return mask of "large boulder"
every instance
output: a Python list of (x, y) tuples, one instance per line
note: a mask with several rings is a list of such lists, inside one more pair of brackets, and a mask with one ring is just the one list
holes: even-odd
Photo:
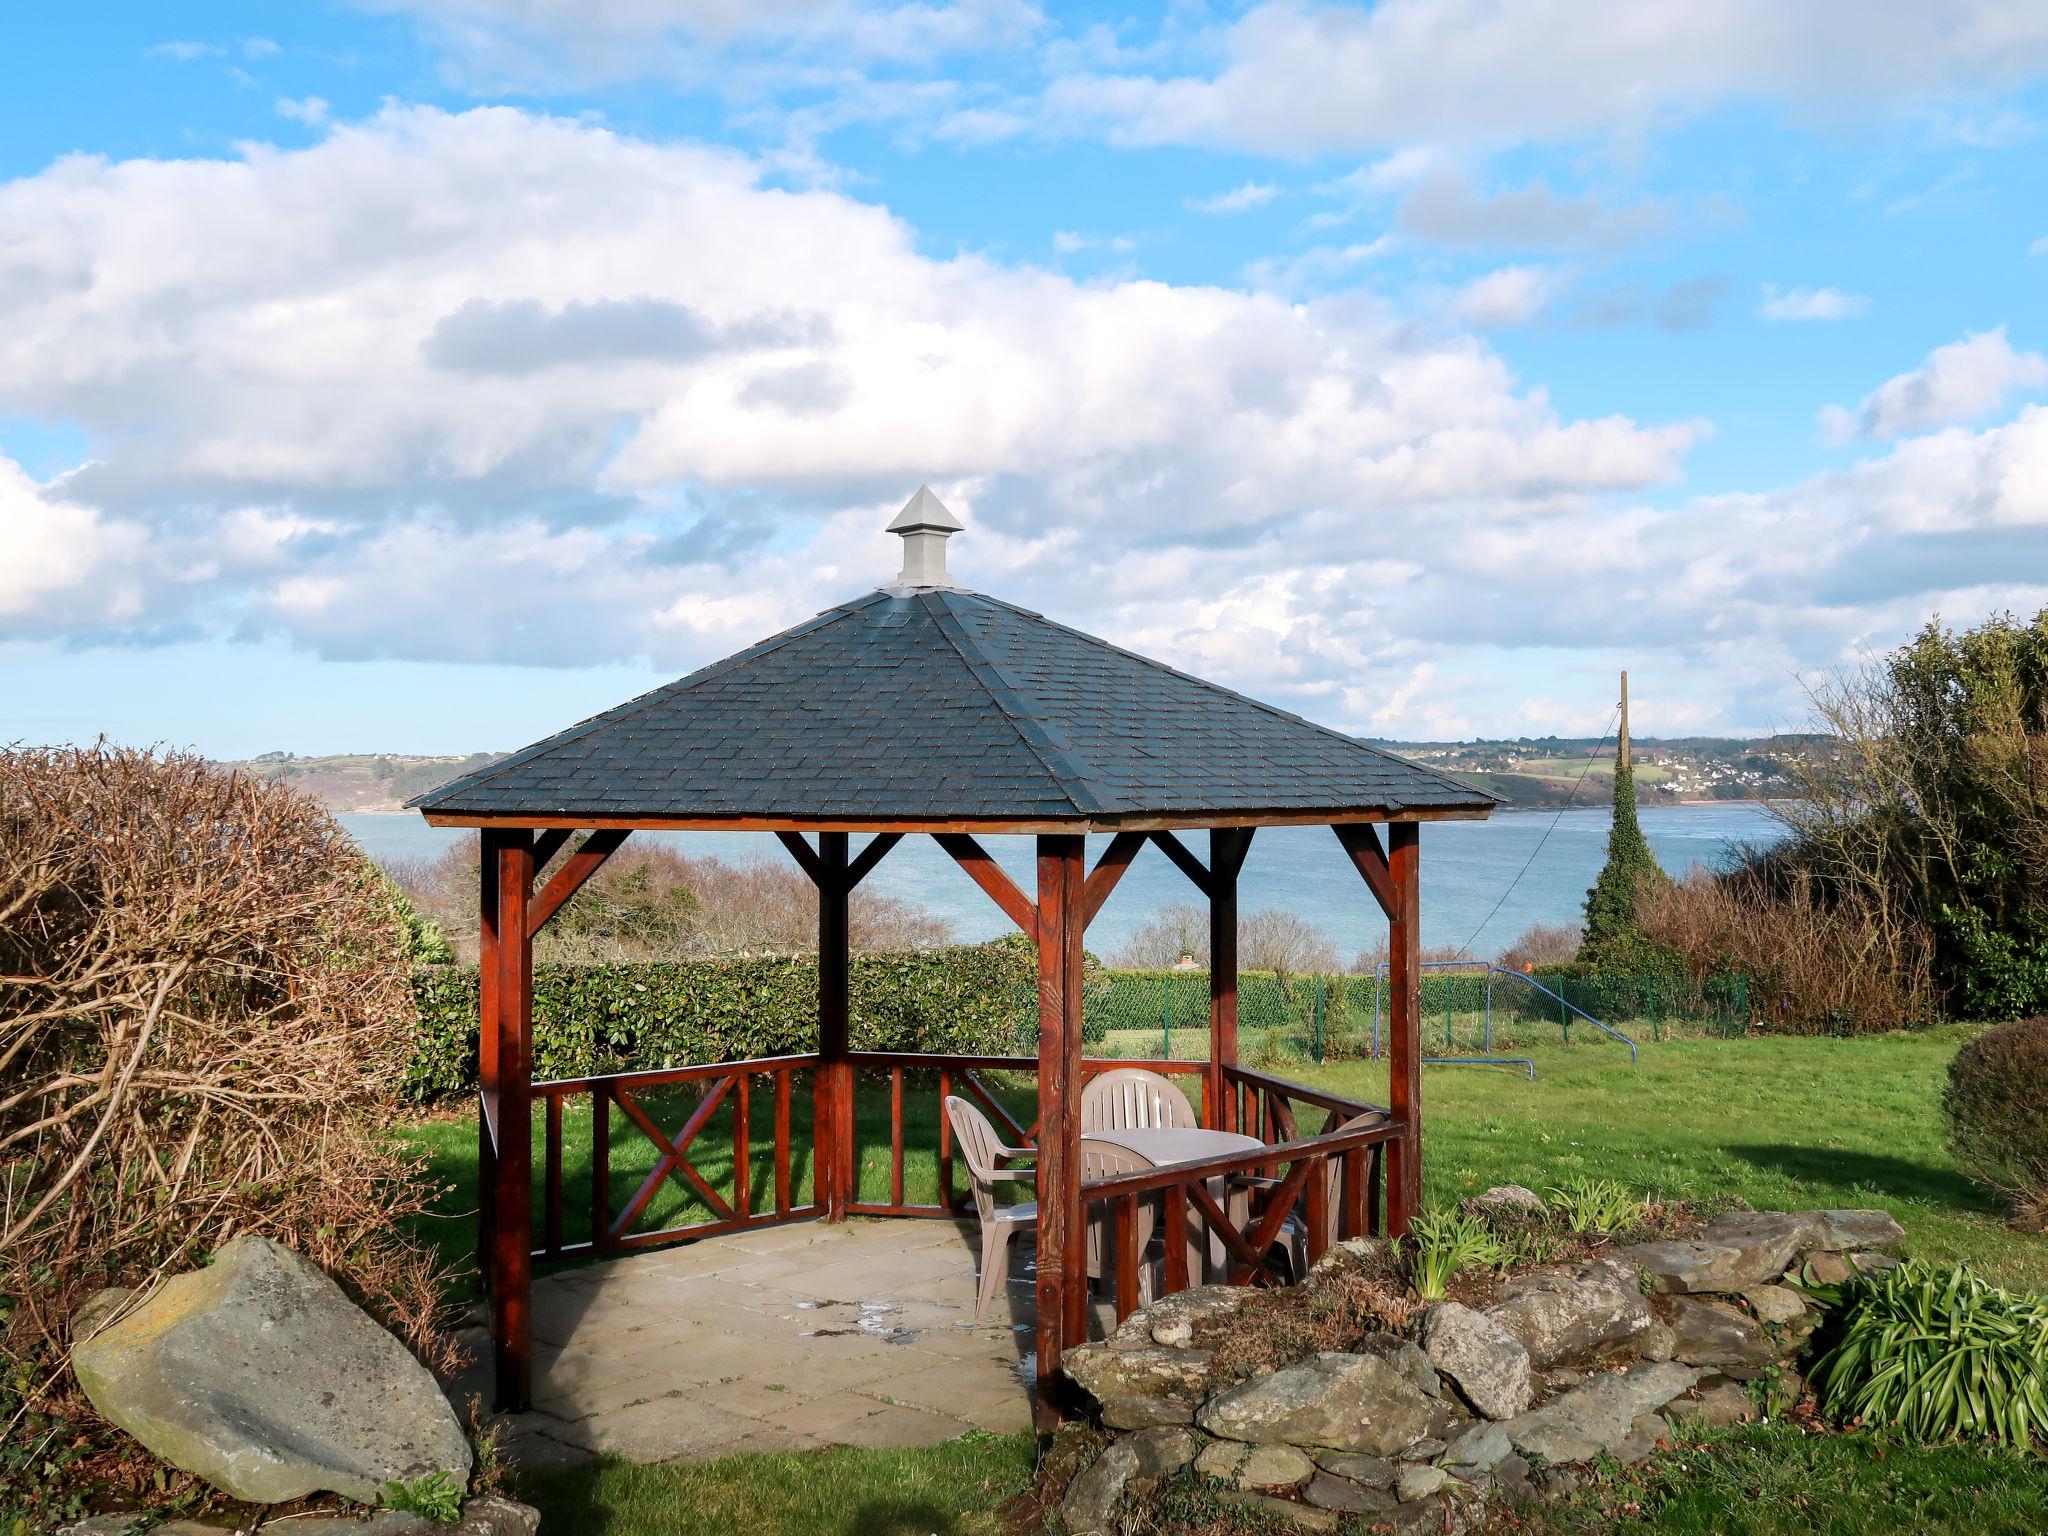
[(1091, 1463), (1072, 1479), (1061, 1503), (1061, 1514), (1068, 1536), (1112, 1536), (1116, 1528), (1118, 1510), (1138, 1472), (1140, 1457), (1132, 1436), (1111, 1441)]
[(1254, 1294), (1244, 1287), (1209, 1285), (1173, 1293), (1131, 1314), (1110, 1336), (1107, 1342), (1114, 1350), (1155, 1346), (1184, 1349), (1191, 1346), (1196, 1324), (1235, 1315)]
[(1255, 1443), (1284, 1443), (1361, 1452), (1391, 1458), (1426, 1435), (1437, 1406), (1385, 1361), (1374, 1356), (1328, 1352), (1213, 1395), (1198, 1413), (1197, 1422), (1205, 1431), (1224, 1438)]
[(1759, 1374), (1776, 1359), (1777, 1347), (1757, 1321), (1729, 1304), (1680, 1296), (1671, 1302), (1672, 1312), (1669, 1324), (1675, 1337), (1674, 1358), (1686, 1364), (1717, 1367), (1728, 1376), (1745, 1380)]
[(1504, 1426), (1516, 1451), (1549, 1464), (1590, 1460), (1604, 1452), (1615, 1451), (1634, 1431), (1638, 1420), (1659, 1409), (1692, 1386), (1705, 1372), (1672, 1362), (1637, 1365), (1623, 1374), (1596, 1376), (1559, 1397), (1508, 1422)]
[(1509, 1298), (1489, 1308), (1486, 1315), (1522, 1344), (1535, 1370), (1569, 1361), (1589, 1359), (1626, 1342), (1650, 1328), (1654, 1319), (1632, 1266), (1604, 1258), (1591, 1261), (1572, 1274), (1535, 1274), (1509, 1283)]
[(1151, 1397), (1193, 1402), (1201, 1397), (1208, 1387), (1211, 1353), (1193, 1348), (1169, 1348), (1149, 1345), (1121, 1348), (1094, 1342), (1068, 1350), (1061, 1363), (1067, 1375), (1101, 1403), (1124, 1398)]
[(1423, 1346), (1430, 1364), (1453, 1384), (1480, 1414), (1495, 1420), (1511, 1418), (1528, 1408), (1532, 1395), (1529, 1351), (1497, 1320), (1448, 1300), (1432, 1308), (1424, 1325)]
[(164, 1460), (249, 1503), (280, 1503), (325, 1490), (373, 1503), (388, 1485), (439, 1472), (466, 1484), (472, 1459), (463, 1429), (433, 1378), (398, 1340), (354, 1305), (324, 1272), (285, 1246), (249, 1235), (224, 1244), (208, 1267), (172, 1278), (147, 1302), (73, 1347), (73, 1372), (97, 1410)]
[(1906, 1233), (1889, 1213), (1879, 1210), (1822, 1210), (1800, 1214), (1812, 1224), (1812, 1246), (1835, 1250), (1868, 1249), (1890, 1249), (1903, 1241)]

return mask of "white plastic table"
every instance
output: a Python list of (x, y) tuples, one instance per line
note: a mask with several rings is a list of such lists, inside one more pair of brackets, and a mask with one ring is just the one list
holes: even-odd
[[(1107, 1142), (1123, 1148), (1162, 1168), (1257, 1150), (1265, 1145), (1257, 1137), (1226, 1131), (1180, 1127), (1097, 1128), (1084, 1132), (1084, 1139)], [(1241, 1233), (1249, 1216), (1248, 1191), (1241, 1185), (1228, 1185), (1221, 1176), (1207, 1180), (1208, 1192)], [(1222, 1273), (1227, 1263), (1223, 1240), (1212, 1232), (1209, 1239), (1206, 1272), (1210, 1277)], [(1203, 1266), (1197, 1242), (1189, 1240), (1189, 1265), (1191, 1273)]]

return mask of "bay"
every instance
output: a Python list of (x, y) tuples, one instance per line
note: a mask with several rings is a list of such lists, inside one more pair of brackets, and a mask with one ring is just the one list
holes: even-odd
[[(1472, 955), (1492, 956), (1534, 923), (1574, 922), (1603, 860), (1611, 816), (1604, 808), (1498, 813), (1488, 821), (1428, 823), (1420, 832), (1424, 947), (1465, 946)], [(1384, 937), (1385, 922), (1327, 827), (1260, 829), (1242, 874), (1241, 910), (1290, 910), (1320, 928), (1347, 958)], [(1642, 807), (1640, 821), (1658, 862), (1676, 876), (1696, 867), (1721, 868), (1745, 845), (1768, 845), (1783, 833), (1766, 808), (1750, 801)], [(928, 838), (910, 837), (899, 844), (868, 878), (867, 888), (923, 906), (952, 923), (958, 939), (971, 942), (1001, 935), (1010, 926), (984, 894)], [(1162, 853), (1149, 845), (1136, 859), (1088, 932), (1090, 948), (1106, 952), (1169, 904), (1199, 901), (1198, 893)], [(432, 858), (467, 834), (432, 826), (409, 814), (344, 814), (337, 818), (374, 859)], [(771, 833), (636, 833), (672, 843), (687, 854), (741, 862), (788, 858)], [(1028, 893), (1034, 881), (1032, 841), (1029, 837), (988, 837), (982, 842)], [(1206, 858), (1206, 838), (1191, 833), (1195, 852)], [(1089, 838), (1091, 861), (1109, 839)]]

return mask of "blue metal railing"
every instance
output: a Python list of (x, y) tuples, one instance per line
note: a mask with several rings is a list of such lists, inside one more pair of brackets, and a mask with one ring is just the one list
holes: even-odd
[[(1426, 1064), (1526, 1064), (1533, 1079), (1535, 1067), (1524, 1058), (1492, 1057), (1494, 977), (1506, 977), (1533, 989), (1558, 1003), (1565, 1042), (1569, 1043), (1570, 1017), (1574, 1015), (1629, 1048), (1632, 1066), (1640, 1059), (1637, 1044), (1632, 1038), (1591, 1015), (1531, 975), (1486, 962), (1453, 960), (1421, 962), (1421, 970), (1438, 972), (1460, 969), (1477, 974), (1483, 969), (1485, 977), (1482, 1057), (1424, 1057)], [(1372, 1059), (1381, 1057), (1381, 1029), (1383, 989), (1389, 966), (1382, 961), (1375, 972), (1372, 1042)]]

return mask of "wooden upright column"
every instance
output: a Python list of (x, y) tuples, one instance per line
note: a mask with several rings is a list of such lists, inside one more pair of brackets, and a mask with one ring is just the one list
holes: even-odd
[(1411, 821), (1390, 824), (1388, 862), (1394, 901), (1389, 920), (1390, 1111), (1405, 1128), (1400, 1138), (1389, 1145), (1388, 1195), (1389, 1231), (1394, 1236), (1404, 1235), (1421, 1207), (1421, 1059), (1419, 1007), (1420, 964), (1419, 825)]
[(1085, 839), (1077, 835), (1050, 835), (1037, 838), (1037, 911), (1039, 1023), (1039, 1121), (1037, 1141), (1037, 1360), (1040, 1386), (1039, 1421), (1042, 1430), (1056, 1426), (1066, 1391), (1058, 1369), (1066, 1348), (1087, 1340), (1086, 1238), (1080, 1193), (1080, 1112), (1085, 858)]
[(527, 928), (535, 859), (530, 831), (492, 830), (483, 832), (483, 918), (480, 977), (480, 1071), (484, 1124), (480, 1140), (489, 1153), (483, 1170), (481, 1221), (494, 1347), (494, 1398), (497, 1411), (524, 1411), (530, 1404), (532, 1361), (531, 1326), (531, 939)]
[(1209, 888), (1210, 926), (1210, 1059), (1205, 1081), (1205, 1121), (1213, 1128), (1236, 1131), (1236, 1099), (1222, 1070), (1238, 1063), (1239, 918), (1238, 879), (1251, 834), (1243, 829), (1212, 829), (1210, 833)]
[(818, 837), (819, 877), (818, 991), (819, 1063), (814, 1081), (814, 1181), (817, 1199), (828, 1222), (843, 1222), (855, 1193), (853, 1079), (849, 1053), (849, 841), (846, 832), (821, 832)]

